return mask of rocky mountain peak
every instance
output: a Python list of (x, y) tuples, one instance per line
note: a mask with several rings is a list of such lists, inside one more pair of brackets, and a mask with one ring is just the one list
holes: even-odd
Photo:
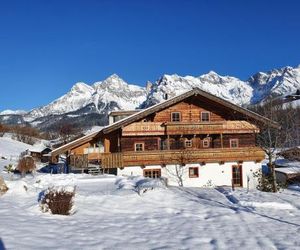
[(100, 82), (96, 82), (93, 86), (96, 90), (97, 91), (102, 90), (113, 91), (117, 91), (121, 89), (128, 88), (128, 85), (130, 84), (127, 83), (115, 73), (104, 80)]
[(88, 85), (83, 82), (78, 82), (74, 85), (73, 85), (70, 91), (71, 92), (75, 92), (84, 94), (88, 93), (92, 94), (94, 91), (94, 89), (92, 87)]
[[(294, 68), (289, 66), (265, 72), (258, 72), (246, 81), (230, 76), (222, 76), (214, 71), (211, 71), (198, 77), (188, 76), (180, 76), (176, 74), (164, 74), (154, 83), (147, 82), (145, 87), (129, 84), (116, 74), (111, 75), (104, 80), (96, 82), (91, 86), (81, 82), (77, 83), (64, 95), (45, 106), (33, 110), (25, 114), (20, 115), (26, 122), (30, 122), (32, 125), (44, 128), (63, 119), (71, 119), (75, 123), (80, 117), (81, 121), (86, 121), (85, 117), (89, 115), (95, 119), (101, 117), (101, 120), (91, 120), (91, 124), (104, 125), (107, 118), (107, 113), (112, 110), (126, 109), (145, 108), (164, 100), (167, 95), (170, 98), (197, 87), (212, 94), (231, 102), (241, 105), (255, 104), (262, 102), (270, 96), (280, 96), (293, 93), (300, 88), (300, 65)], [(10, 121), (7, 117), (7, 112), (0, 113), (0, 122)], [(53, 120), (53, 116), (58, 117)]]

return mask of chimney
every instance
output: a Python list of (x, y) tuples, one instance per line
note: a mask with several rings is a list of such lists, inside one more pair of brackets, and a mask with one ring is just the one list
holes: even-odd
[(168, 93), (164, 93), (164, 97), (163, 95), (164, 100), (168, 100)]

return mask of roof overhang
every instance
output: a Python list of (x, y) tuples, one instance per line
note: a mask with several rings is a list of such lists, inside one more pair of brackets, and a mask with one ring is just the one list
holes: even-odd
[(194, 89), (172, 98), (168, 100), (164, 101), (132, 115), (121, 120), (104, 128), (102, 133), (106, 134), (135, 122), (153, 113), (158, 112), (173, 105), (182, 101), (190, 97), (199, 95), (204, 97), (214, 102), (224, 106), (248, 117), (255, 120), (258, 123), (263, 123), (268, 124), (273, 127), (279, 129), (281, 125), (269, 119), (254, 112), (234, 104), (230, 102), (199, 89), (200, 88), (194, 88)]

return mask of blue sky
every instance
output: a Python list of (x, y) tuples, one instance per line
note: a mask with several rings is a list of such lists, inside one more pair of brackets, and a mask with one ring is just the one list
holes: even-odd
[(154, 81), (164, 73), (197, 76), (213, 70), (221, 74), (236, 76), (244, 80), (254, 73), (288, 65), (293, 66), (300, 64), (300, 1), (253, 1), (203, 1), (176, 0), (128, 1), (94, 1), (90, 0), (50, 1), (43, 0), (9, 1), (0, 0), (0, 110), (9, 109), (29, 109), (46, 104), (67, 92), (75, 82), (83, 81), (89, 84), (104, 79), (115, 72), (127, 82), (144, 85), (147, 80)]

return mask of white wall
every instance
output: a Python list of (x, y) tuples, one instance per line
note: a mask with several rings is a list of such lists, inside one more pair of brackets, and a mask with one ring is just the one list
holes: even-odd
[[(189, 187), (219, 186), (224, 185), (231, 186), (232, 172), (232, 165), (236, 165), (238, 162), (225, 162), (225, 164), (213, 163), (207, 163), (206, 165), (194, 164), (187, 164), (184, 168), (183, 182), (184, 186)], [(261, 163), (256, 163), (252, 161), (242, 163), (243, 187), (247, 187), (247, 176), (249, 176), (249, 188), (255, 188), (257, 184), (257, 180), (253, 177), (253, 173), (261, 168)], [(145, 169), (161, 169), (162, 177), (168, 178), (169, 185), (178, 185), (178, 184), (175, 172), (175, 165), (168, 165), (162, 168), (159, 164), (155, 166), (146, 166)], [(118, 175), (143, 175), (143, 169), (138, 166), (133, 167), (126, 167), (123, 169), (118, 169)], [(195, 178), (189, 178), (188, 167), (198, 167), (199, 171), (199, 177)]]

